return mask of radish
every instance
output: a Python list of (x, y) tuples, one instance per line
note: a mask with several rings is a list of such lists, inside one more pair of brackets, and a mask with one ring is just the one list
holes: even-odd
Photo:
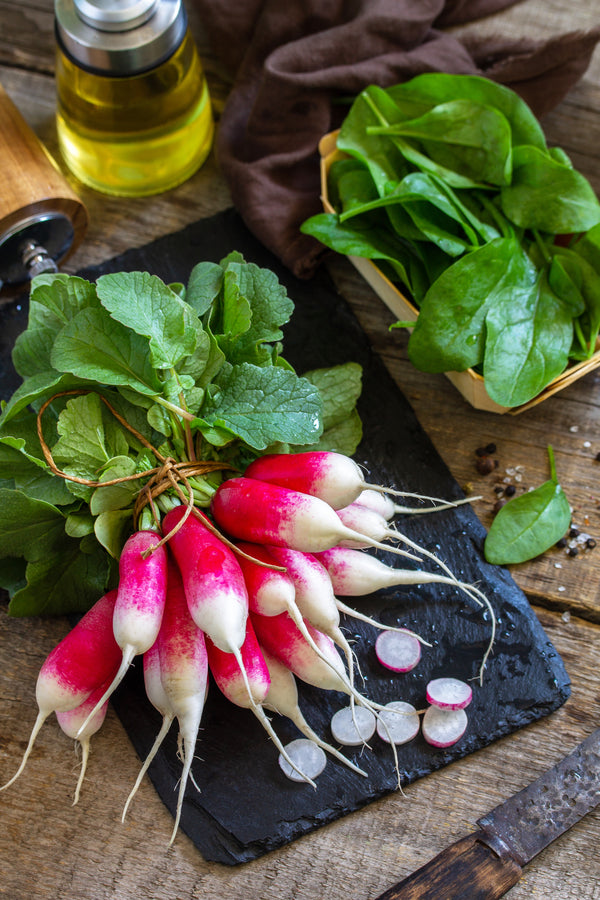
[(379, 720), (377, 724), (378, 737), (387, 742), (393, 741), (396, 745), (407, 743), (419, 733), (420, 723), (418, 713), (413, 705), (404, 701), (391, 701), (379, 714)]
[(240, 542), (237, 547), (246, 555), (240, 555), (238, 559), (244, 578), (248, 594), (250, 610), (266, 616), (279, 614), (290, 609), (295, 603), (295, 586), (287, 573), (277, 568), (278, 564), (271, 553), (262, 545)]
[[(113, 616), (113, 631), (115, 639), (122, 651), (121, 663), (113, 680), (97, 703), (98, 708), (111, 696), (125, 676), (135, 656), (142, 654), (152, 646), (157, 638), (165, 606), (167, 579), (167, 551), (159, 542), (160, 538), (155, 531), (145, 530), (136, 532), (127, 539), (119, 559), (119, 582)], [(80, 730), (85, 729), (88, 722), (84, 722)], [(89, 719), (94, 715), (95, 710), (91, 711)]]
[(175, 563), (170, 559), (168, 569), (168, 597), (158, 638), (161, 684), (168, 703), (168, 710), (173, 712), (177, 718), (183, 745), (183, 767), (178, 796), (174, 827), (169, 844), (173, 843), (178, 829), (186, 786), (191, 768), (207, 690), (208, 678), (208, 663), (205, 636), (190, 615), (181, 577)]
[(209, 668), (217, 685), (226, 698), (238, 706), (251, 709), (269, 735), (284, 758), (299, 777), (315, 786), (311, 778), (298, 768), (286, 752), (263, 709), (263, 705), (270, 687), (270, 671), (259, 646), (250, 617), (246, 624), (246, 637), (241, 649), (242, 663), (245, 677), (233, 656), (218, 649), (208, 638), (207, 649)]
[(149, 700), (162, 717), (162, 723), (153, 745), (146, 757), (124, 807), (121, 820), (124, 821), (129, 807), (151, 763), (161, 746), (175, 718), (175, 713), (162, 685), (160, 666), (160, 657), (158, 641), (144, 654), (143, 661), (145, 692)]
[(352, 695), (353, 691), (341, 658), (332, 639), (307, 623), (307, 628), (320, 653), (316, 652), (304, 636), (288, 613), (283, 613), (277, 616), (265, 617), (251, 612), (251, 619), (259, 644), (302, 680), (314, 686), (327, 690), (340, 691)]
[(347, 746), (358, 746), (367, 743), (376, 731), (376, 717), (372, 711), (363, 707), (348, 706), (339, 710), (333, 715), (330, 725), (333, 738), (338, 742)]
[(303, 735), (331, 754), (355, 772), (366, 777), (367, 773), (349, 760), (335, 748), (320, 738), (307, 722), (300, 709), (298, 702), (298, 692), (295, 678), (292, 672), (282, 663), (262, 648), (261, 648), (264, 659), (269, 669), (270, 681), (269, 691), (264, 703), (265, 708), (289, 718)]
[(270, 547), (269, 552), (277, 563), (286, 567), (286, 571), (294, 586), (295, 592), (295, 603), (302, 619), (319, 631), (329, 636), (343, 651), (347, 659), (350, 683), (353, 683), (353, 658), (352, 651), (340, 628), (340, 616), (329, 575), (325, 567), (314, 555), (280, 547)]
[(431, 745), (438, 748), (446, 748), (458, 742), (465, 732), (468, 724), (468, 718), (464, 709), (443, 709), (436, 706), (430, 706), (424, 714), (422, 724), (422, 733), (425, 740)]
[[(194, 515), (190, 515), (170, 537), (169, 544), (181, 574), (190, 614), (198, 627), (207, 634), (218, 648), (225, 652), (233, 653), (240, 662), (240, 649), (245, 639), (248, 608), (248, 595), (241, 567), (234, 553), (211, 531), (201, 521), (202, 514), (196, 510)], [(171, 533), (187, 514), (184, 506), (179, 506), (170, 511), (163, 520), (163, 530), (165, 534)]]
[(416, 494), (401, 494), (406, 497), (413, 497), (433, 503), (428, 507), (416, 507), (397, 505), (390, 496), (371, 489), (366, 489), (357, 497), (355, 502), (383, 515), (386, 520), (391, 520), (396, 514), (405, 514), (410, 515), (430, 513), (460, 506), (482, 498), (478, 496), (468, 497), (453, 501), (444, 500), (436, 498), (426, 497)]
[[(73, 738), (80, 744), (82, 753), (81, 768), (74, 796), (73, 805), (77, 804), (84, 779), (89, 757), (91, 737), (99, 730), (105, 719), (108, 707), (108, 701), (96, 709), (98, 700), (103, 694), (107, 686), (106, 683), (97, 689), (75, 709), (55, 712), (58, 722), (63, 732), (69, 737)], [(89, 716), (92, 710), (96, 710), (90, 719)], [(88, 722), (82, 731), (82, 724)]]
[[(346, 539), (362, 540), (363, 536), (344, 526), (332, 508), (320, 499), (297, 491), (245, 477), (235, 477), (221, 483), (211, 501), (211, 508), (217, 524), (227, 533), (235, 538), (256, 543), (290, 548), (311, 553), (327, 549)], [(369, 545), (407, 556), (406, 552), (367, 538)]]
[(313, 779), (320, 775), (324, 769), (327, 761), (325, 753), (317, 744), (306, 738), (299, 738), (287, 744), (279, 758), (279, 765), (286, 776), (294, 781), (307, 780), (315, 787)]
[(96, 602), (77, 624), (50, 653), (41, 667), (36, 686), (36, 698), (39, 710), (24, 756), (16, 773), (0, 790), (7, 788), (17, 779), (24, 769), (38, 734), (47, 717), (53, 712), (64, 712), (76, 709), (98, 688), (114, 676), (119, 667), (121, 652), (112, 632), (112, 621), (117, 592), (111, 591)]
[(384, 630), (378, 636), (375, 642), (375, 650), (377, 658), (384, 667), (396, 672), (408, 672), (415, 668), (421, 657), (421, 648), (419, 640), (411, 633), (388, 630)]
[(459, 679), (450, 677), (442, 677), (429, 681), (426, 688), (426, 698), (428, 703), (439, 708), (452, 710), (457, 709), (464, 709), (471, 703), (472, 697), (472, 689), (469, 684)]
[(495, 640), (496, 621), (492, 606), (487, 597), (475, 587), (456, 580), (454, 576), (445, 576), (418, 570), (398, 569), (387, 565), (372, 555), (360, 550), (343, 547), (335, 547), (317, 554), (329, 572), (335, 594), (343, 596), (364, 596), (381, 589), (404, 585), (437, 583), (450, 585), (461, 589), (480, 606), (486, 606), (490, 614), (491, 626), (491, 636), (480, 666), (479, 677), (482, 682), (484, 670)]
[(447, 501), (392, 489), (388, 487), (367, 483), (364, 479), (360, 466), (347, 456), (333, 451), (306, 451), (293, 454), (267, 454), (254, 460), (245, 471), (245, 476), (312, 495), (321, 499), (335, 509), (339, 509), (357, 500), (361, 493), (366, 490), (376, 493), (383, 493), (426, 500), (446, 505)]

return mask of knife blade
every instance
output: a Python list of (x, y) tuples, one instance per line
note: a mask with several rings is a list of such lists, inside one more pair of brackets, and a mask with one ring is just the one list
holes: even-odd
[(600, 728), (587, 738), (570, 754), (528, 786), (477, 820), (478, 830), (453, 844), (408, 877), (383, 893), (375, 900), (491, 900), (501, 897), (520, 880), (524, 866), (550, 844), (600, 803)]

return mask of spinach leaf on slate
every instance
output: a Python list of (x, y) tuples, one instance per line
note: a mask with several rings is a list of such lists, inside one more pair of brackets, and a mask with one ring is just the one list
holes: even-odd
[(571, 516), (570, 506), (557, 477), (552, 447), (548, 446), (548, 453), (551, 471), (551, 478), (535, 489), (510, 500), (498, 512), (490, 528), (484, 544), (484, 553), (488, 562), (501, 565), (516, 564), (535, 558), (553, 546), (565, 533), (570, 524)]

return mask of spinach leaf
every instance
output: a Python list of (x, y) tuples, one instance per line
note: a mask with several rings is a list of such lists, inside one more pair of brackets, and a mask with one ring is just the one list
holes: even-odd
[(534, 147), (522, 146), (515, 148), (513, 156), (513, 175), (511, 183), (501, 189), (500, 200), (503, 212), (512, 221), (523, 228), (539, 230), (555, 234), (567, 234), (586, 231), (600, 222), (600, 205), (588, 180), (573, 168)]
[[(485, 321), (486, 331), (486, 346), (483, 365), (483, 373), (487, 391), (490, 397), (501, 405), (511, 407), (517, 406), (530, 400), (566, 368), (573, 335), (572, 315), (567, 304), (561, 301), (548, 285), (546, 273), (542, 272), (532, 283), (526, 280), (514, 285), (512, 291), (502, 293), (487, 309)], [(535, 279), (535, 268), (530, 265), (530, 273)]]
[(433, 106), (459, 99), (466, 99), (481, 105), (495, 109), (504, 115), (511, 128), (513, 146), (527, 144), (535, 146), (542, 150), (546, 149), (546, 142), (540, 124), (527, 104), (512, 90), (492, 80), (480, 76), (445, 73), (425, 73), (388, 89), (388, 93), (407, 118), (413, 118), (424, 113)]
[(458, 99), (437, 105), (420, 117), (386, 125), (370, 126), (367, 130), (370, 135), (385, 134), (416, 141), (430, 159), (447, 169), (474, 181), (499, 185), (510, 184), (512, 159), (510, 126), (503, 114), (492, 108), (478, 104), (468, 99)]
[(484, 546), (485, 556), (488, 562), (504, 565), (521, 563), (534, 558), (552, 547), (565, 533), (569, 525), (571, 517), (570, 505), (557, 479), (553, 450), (549, 445), (548, 452), (551, 471), (551, 478), (535, 489), (508, 501), (497, 514), (487, 535)]
[(484, 246), (467, 254), (456, 261), (439, 276), (429, 289), (421, 305), (419, 315), (408, 345), (409, 358), (418, 369), (430, 372), (461, 371), (483, 362), (486, 344), (486, 317), (489, 309), (509, 301), (516, 290), (528, 292), (534, 289), (536, 278), (535, 269), (514, 238), (497, 238)]

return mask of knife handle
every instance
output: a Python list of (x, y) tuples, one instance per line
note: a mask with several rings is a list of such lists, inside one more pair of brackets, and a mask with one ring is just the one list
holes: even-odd
[(483, 833), (478, 831), (456, 842), (402, 881), (381, 894), (376, 900), (495, 900), (503, 895), (520, 880), (522, 867), (508, 855), (503, 857), (490, 848), (483, 838)]

